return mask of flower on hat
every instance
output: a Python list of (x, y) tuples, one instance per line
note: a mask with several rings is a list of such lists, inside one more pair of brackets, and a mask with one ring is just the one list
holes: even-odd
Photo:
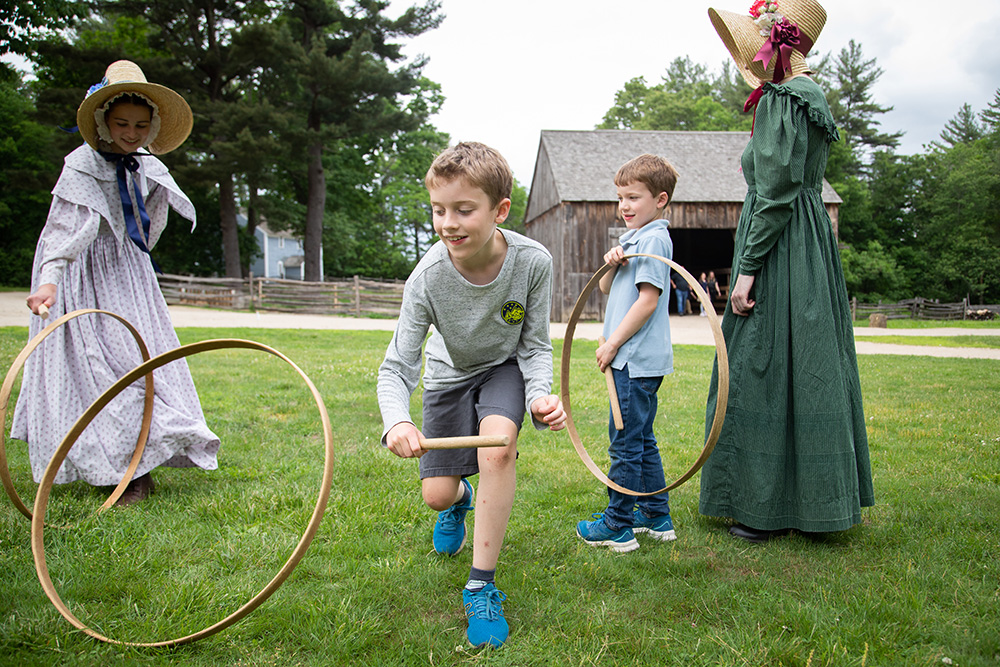
[(766, 37), (770, 35), (772, 28), (774, 24), (784, 20), (784, 16), (779, 13), (779, 8), (777, 0), (755, 0), (749, 11), (750, 14), (759, 28), (761, 35)]
[(101, 81), (91, 86), (86, 93), (85, 98), (88, 97), (95, 92), (108, 85), (108, 80), (106, 75)]

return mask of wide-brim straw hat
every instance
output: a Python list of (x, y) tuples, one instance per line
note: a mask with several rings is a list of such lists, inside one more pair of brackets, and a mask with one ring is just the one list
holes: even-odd
[(96, 150), (99, 149), (97, 125), (94, 115), (95, 111), (103, 106), (107, 101), (124, 93), (133, 92), (141, 94), (155, 104), (160, 118), (160, 127), (154, 139), (147, 147), (150, 152), (157, 155), (167, 153), (179, 147), (189, 135), (193, 126), (193, 116), (189, 105), (179, 94), (164, 86), (148, 82), (140, 67), (132, 61), (120, 60), (108, 66), (103, 80), (90, 89), (77, 111), (77, 125), (80, 133), (87, 143)]
[[(772, 81), (777, 58), (773, 58), (766, 68), (762, 63), (753, 60), (768, 37), (760, 34), (760, 28), (749, 13), (743, 14), (709, 8), (708, 13), (714, 27), (733, 58), (741, 75), (751, 87), (756, 88), (766, 81)], [(815, 44), (825, 24), (827, 15), (825, 10), (816, 0), (777, 0), (778, 12), (791, 22)], [(810, 71), (805, 61), (805, 54), (795, 50), (790, 57), (792, 75)]]

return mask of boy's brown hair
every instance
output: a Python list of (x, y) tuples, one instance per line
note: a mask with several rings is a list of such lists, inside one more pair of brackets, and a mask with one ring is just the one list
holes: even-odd
[(678, 177), (678, 173), (671, 163), (664, 158), (647, 153), (632, 159), (621, 166), (616, 175), (614, 181), (616, 186), (621, 187), (638, 182), (646, 186), (654, 197), (661, 192), (667, 193), (669, 200), (673, 200), (673, 193)]
[(425, 186), (429, 189), (437, 183), (448, 183), (459, 178), (464, 178), (472, 185), (482, 190), (488, 197), (492, 206), (496, 207), (500, 201), (511, 196), (513, 184), (513, 175), (507, 162), (498, 151), (479, 142), (461, 142), (439, 154), (432, 163), (425, 177)]

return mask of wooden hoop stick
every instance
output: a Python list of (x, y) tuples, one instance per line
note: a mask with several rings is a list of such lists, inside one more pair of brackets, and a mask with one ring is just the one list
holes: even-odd
[[(604, 371), (609, 397), (610, 406), (613, 420), (616, 430), (620, 431), (624, 430), (624, 425), (612, 369), (609, 364)], [(607, 340), (602, 336), (599, 336), (598, 341), (599, 345), (603, 345)]]
[[(148, 360), (125, 375), (93, 402), (67, 434), (46, 468), (36, 496), (31, 527), (31, 541), (36, 571), (44, 591), (61, 615), (78, 629), (98, 640), (117, 645), (141, 647), (168, 647), (191, 643), (216, 633), (236, 623), (257, 608), (285, 581), (304, 555), (317, 531), (326, 508), (332, 483), (334, 449), (331, 424), (322, 398), (314, 384), (300, 368), (277, 350), (253, 341), (236, 339), (217, 339), (185, 345)], [(137, 379), (170, 362), (202, 352), (226, 348), (240, 348), (264, 351), (285, 361), (297, 372), (309, 389), (316, 403), (322, 422), (325, 456), (322, 481), (315, 507), (304, 533), (291, 555), (273, 579), (248, 602), (218, 623), (187, 636), (155, 642), (127, 642), (110, 639), (94, 631), (74, 616), (60, 598), (49, 575), (44, 552), (44, 518), (53, 481), (57, 471), (77, 438), (98, 413), (125, 388)]]
[(442, 438), (434, 438), (420, 439), (419, 443), (422, 449), (428, 450), (437, 449), (447, 449), (493, 447), (498, 447), (510, 445), (510, 438), (506, 435), (481, 435), (479, 436), (466, 436)]
[(50, 313), (49, 312), (49, 308), (44, 304), (40, 304), (38, 307), (38, 315), (44, 320), (48, 318)]
[[(29, 356), (49, 335), (71, 320), (83, 315), (92, 314), (107, 315), (116, 319), (126, 327), (135, 339), (143, 360), (147, 362), (150, 358), (148, 350), (138, 331), (127, 321), (118, 315), (110, 312), (97, 309), (80, 309), (64, 315), (45, 328), (27, 343), (11, 365), (0, 391), (0, 425), (5, 424), (7, 407), (14, 383), (21, 369)], [(133, 455), (129, 465), (122, 479), (98, 511), (102, 511), (112, 506), (122, 494), (133, 476), (139, 464), (148, 436), (151, 423), (154, 398), (153, 376), (151, 372), (145, 377), (145, 395), (143, 419)], [(4, 443), (4, 435), (5, 425), (0, 430), (0, 478), (8, 496), (21, 513), (28, 519), (32, 519), (32, 514), (17, 494), (11, 479)]]
[(606, 264), (598, 270), (583, 289), (577, 301), (566, 328), (561, 361), (561, 396), (567, 417), (566, 424), (571, 441), (580, 458), (593, 475), (608, 487), (625, 494), (636, 496), (646, 496), (658, 494), (676, 488), (692, 477), (702, 466), (712, 451), (718, 439), (724, 421), (729, 392), (729, 370), (727, 350), (719, 319), (714, 310), (710, 298), (691, 274), (681, 266), (669, 259), (655, 255), (638, 253), (625, 255), (626, 259), (646, 257), (658, 260), (677, 270), (688, 283), (704, 306), (714, 335), (718, 366), (718, 396), (714, 418), (702, 452), (692, 466), (674, 482), (657, 491), (640, 492), (626, 488), (614, 482), (596, 465), (583, 445), (572, 416), (570, 396), (570, 368), (572, 341), (576, 326), (586, 302), (601, 278), (611, 267)]

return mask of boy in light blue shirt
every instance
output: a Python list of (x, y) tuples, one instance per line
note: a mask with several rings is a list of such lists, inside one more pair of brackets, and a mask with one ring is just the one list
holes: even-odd
[[(600, 278), (599, 289), (609, 296), (603, 331), (606, 341), (597, 348), (596, 357), (601, 372), (611, 366), (625, 428), (618, 432), (612, 420), (609, 426), (611, 463), (608, 477), (621, 486), (644, 493), (666, 487), (662, 464), (652, 428), (657, 408), (657, 392), (664, 376), (674, 370), (669, 324), (670, 266), (656, 259), (642, 257), (625, 259), (624, 255), (647, 254), (672, 259), (672, 242), (663, 213), (671, 198), (678, 174), (672, 165), (662, 157), (644, 154), (622, 165), (615, 178), (620, 212), (628, 230), (603, 259), (613, 268)], [(576, 534), (592, 546), (607, 546), (619, 553), (640, 548), (634, 534), (642, 531), (661, 542), (676, 539), (670, 515), (667, 492), (648, 496), (627, 495), (610, 488), (608, 508), (590, 521), (579, 521)], [(665, 290), (668, 298), (659, 298)]]

